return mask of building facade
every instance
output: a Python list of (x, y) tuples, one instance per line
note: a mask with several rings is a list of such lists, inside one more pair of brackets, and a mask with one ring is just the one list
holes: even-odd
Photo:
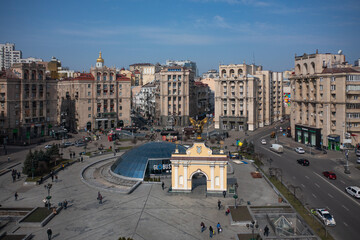
[(0, 122), (1, 136), (7, 138), (9, 143), (29, 143), (40, 140), (38, 138), (48, 135), (53, 126), (57, 124), (56, 118), (57, 94), (57, 88), (56, 79), (47, 79), (45, 73), (45, 68), (43, 65), (34, 63), (14, 63), (12, 67), (2, 73), (0, 80)]
[(178, 66), (172, 67), (165, 67), (160, 73), (161, 77), (160, 84), (160, 125), (166, 126), (170, 124), (174, 126), (187, 126), (189, 123), (189, 117), (196, 115), (196, 104), (193, 104), (194, 102), (189, 103), (195, 99), (194, 86), (194, 72), (190, 69)]
[(58, 92), (59, 97), (58, 110), (58, 121), (69, 130), (106, 130), (127, 125), (131, 125), (130, 111), (131, 107), (131, 83), (130, 79), (122, 75), (116, 75), (116, 68), (110, 68), (106, 67), (100, 53), (96, 66), (91, 68), (91, 73), (82, 73), (78, 76), (74, 78), (67, 78), (59, 81)]
[(146, 84), (150, 82), (153, 82), (156, 78), (156, 73), (159, 73), (161, 69), (161, 67), (159, 64), (143, 63), (137, 63), (129, 66), (129, 70), (134, 73), (135, 73), (136, 69), (138, 74), (138, 80), (139, 78), (137, 85), (133, 85), (136, 86), (141, 86)]
[(22, 58), (22, 52), (18, 50), (15, 50), (15, 44), (11, 43), (6, 43), (4, 44), (0, 44), (0, 71), (3, 69), (8, 69), (15, 63), (19, 63), (21, 58)]
[(135, 108), (137, 113), (141, 114), (144, 118), (149, 119), (154, 119), (156, 110), (155, 99), (156, 101), (156, 95), (158, 87), (154, 82), (149, 82), (141, 87), (140, 91), (135, 95), (134, 108), (134, 110)]
[(360, 129), (360, 69), (352, 66), (346, 63), (344, 54), (320, 54), (317, 52), (314, 54), (305, 54), (301, 56), (295, 56), (295, 71), (291, 78), (291, 94), (292, 98), (291, 111), (291, 127), (292, 135), (295, 141), (319, 147), (324, 147), (334, 150), (339, 150), (346, 144), (356, 145), (359, 141)]
[(282, 119), (283, 115), (283, 110), (282, 97), (283, 93), (282, 86), (282, 73), (262, 70), (262, 66), (244, 64), (219, 65), (219, 71), (220, 75), (219, 79), (215, 79), (215, 128), (226, 130), (247, 130), (252, 131), (259, 127), (272, 124), (275, 121)]
[(196, 62), (195, 62), (188, 60), (167, 60), (166, 62), (166, 66), (178, 66), (185, 67), (190, 69), (194, 72), (195, 76), (198, 76), (198, 71)]

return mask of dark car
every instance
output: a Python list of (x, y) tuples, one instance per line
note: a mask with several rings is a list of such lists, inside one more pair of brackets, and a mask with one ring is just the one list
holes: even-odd
[(305, 166), (309, 166), (310, 162), (306, 159), (298, 159), (297, 162), (301, 165)]
[(141, 127), (140, 130), (148, 131), (149, 129), (146, 127)]
[(336, 180), (336, 174), (330, 171), (324, 171), (323, 174), (324, 176), (330, 179)]

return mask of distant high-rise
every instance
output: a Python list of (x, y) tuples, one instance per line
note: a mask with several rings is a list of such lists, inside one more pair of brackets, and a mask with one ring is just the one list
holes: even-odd
[(166, 63), (167, 66), (179, 66), (189, 68), (194, 72), (195, 76), (198, 76), (198, 71), (197, 67), (196, 62), (195, 62), (188, 60), (167, 60)]
[(22, 58), (22, 52), (18, 50), (15, 50), (15, 44), (11, 43), (7, 43), (3, 44), (0, 44), (0, 70), (4, 68), (7, 69), (9, 69), (12, 65), (14, 63), (19, 63), (21, 58)]

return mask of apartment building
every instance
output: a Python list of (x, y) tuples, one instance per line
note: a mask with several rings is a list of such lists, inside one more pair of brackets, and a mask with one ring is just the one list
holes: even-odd
[(7, 138), (9, 143), (26, 143), (38, 141), (38, 138), (48, 135), (53, 126), (57, 124), (56, 118), (57, 114), (56, 110), (57, 102), (57, 85), (55, 79), (47, 79), (45, 75), (45, 68), (42, 64), (30, 63), (14, 63), (12, 67), (5, 71), (1, 72), (0, 83), (0, 120), (1, 138)]
[(154, 119), (156, 110), (156, 106), (155, 102), (156, 98), (156, 94), (159, 86), (157, 85), (153, 82), (149, 82), (141, 87), (138, 93), (135, 95), (134, 100), (134, 109), (136, 109), (136, 112), (142, 115), (144, 118), (149, 119)]
[(215, 80), (215, 128), (226, 130), (247, 130), (252, 131), (259, 127), (272, 124), (275, 121), (282, 119), (284, 111), (282, 101), (283, 92), (282, 89), (282, 73), (263, 70), (261, 66), (254, 65), (254, 64), (249, 65), (245, 64), (240, 64), (220, 65), (219, 70), (220, 78)]
[(164, 126), (172, 125), (179, 126), (187, 126), (189, 123), (189, 117), (192, 117), (196, 115), (196, 98), (195, 94), (194, 81), (195, 73), (190, 69), (184, 67), (176, 66), (171, 67), (165, 67), (161, 70), (160, 75), (160, 124)]
[(59, 99), (58, 110), (58, 121), (69, 130), (91, 130), (98, 129), (103, 130), (127, 125), (131, 125), (130, 111), (131, 107), (131, 80), (124, 75), (116, 74), (116, 68), (109, 68), (104, 65), (104, 60), (100, 53), (95, 66), (91, 68), (89, 73), (80, 73), (76, 78), (66, 78), (59, 81), (58, 92)]
[(135, 73), (135, 71), (140, 75), (136, 76), (138, 77), (137, 85), (133, 85), (136, 86), (141, 86), (146, 84), (150, 82), (153, 82), (156, 78), (156, 74), (160, 72), (161, 68), (161, 65), (159, 64), (143, 63), (137, 63), (129, 66), (129, 70), (134, 73)]
[(196, 78), (197, 75), (198, 77), (198, 71), (196, 62), (195, 62), (188, 60), (167, 60), (166, 62), (166, 66), (178, 66), (185, 67), (192, 70), (194, 73)]
[(291, 94), (292, 98), (291, 111), (291, 131), (295, 141), (319, 147), (323, 146), (333, 150), (340, 150), (346, 144), (356, 145), (359, 141), (360, 129), (360, 68), (350, 66), (345, 60), (345, 57), (340, 50), (338, 54), (320, 54), (317, 52), (314, 54), (305, 54), (301, 56), (295, 56), (295, 71), (291, 78)]
[(3, 69), (8, 69), (15, 63), (19, 63), (21, 58), (22, 58), (22, 52), (19, 50), (15, 50), (15, 44), (11, 43), (7, 43), (3, 44), (0, 44), (0, 71)]

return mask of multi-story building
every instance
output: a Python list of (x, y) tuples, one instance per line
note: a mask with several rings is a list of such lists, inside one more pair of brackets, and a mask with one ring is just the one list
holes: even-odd
[(161, 69), (161, 65), (159, 64), (154, 65), (150, 63), (138, 63), (128, 66), (131, 68), (129, 68), (134, 74), (137, 69), (139, 74), (138, 79), (139, 77), (138, 85), (134, 85), (137, 86), (141, 86), (154, 81), (156, 77), (156, 73), (160, 73), (159, 72)]
[(23, 59), (23, 58), (19, 60), (19, 63), (26, 63), (39, 62), (43, 62), (43, 59), (31, 57), (30, 57)]
[(259, 127), (272, 124), (275, 121), (282, 119), (283, 115), (282, 93), (282, 73), (262, 70), (262, 66), (243, 64), (219, 65), (219, 71), (220, 75), (219, 79), (215, 79), (215, 128), (227, 130), (247, 130), (252, 131)]
[(140, 91), (136, 94), (135, 99), (134, 105), (137, 112), (147, 119), (153, 119), (155, 116), (156, 108), (155, 110), (156, 104), (155, 106), (156, 93), (159, 86), (157, 84), (156, 86), (154, 82), (149, 82), (141, 87)]
[(217, 70), (215, 69), (211, 69), (209, 70), (205, 73), (202, 74), (201, 78), (204, 79), (208, 78), (212, 79), (219, 78), (219, 74)]
[(189, 117), (196, 115), (196, 107), (194, 85), (194, 81), (195, 73), (190, 69), (183, 67), (177, 66), (172, 67), (164, 67), (160, 73), (161, 77), (160, 84), (160, 124), (164, 126), (174, 125), (177, 126), (187, 126), (189, 123)]
[(285, 114), (287, 118), (288, 117), (290, 116), (291, 108), (291, 90), (290, 81), (289, 79), (292, 75), (293, 71), (284, 71), (283, 74), (283, 96), (284, 112), (284, 116)]
[(90, 130), (99, 129), (103, 130), (126, 125), (131, 125), (130, 111), (131, 107), (131, 83), (130, 79), (122, 75), (116, 75), (116, 68), (109, 68), (104, 65), (104, 60), (100, 54), (96, 66), (91, 68), (91, 73), (82, 73), (78, 76), (74, 78), (67, 78), (59, 81), (58, 92), (59, 97), (58, 110), (58, 121), (69, 130)]
[(3, 44), (0, 44), (0, 71), (3, 69), (8, 69), (15, 63), (19, 63), (21, 58), (22, 58), (22, 52), (19, 50), (15, 50), (15, 44), (11, 43), (7, 43)]
[(57, 94), (57, 85), (55, 79), (47, 79), (45, 75), (45, 68), (43, 65), (34, 63), (14, 63), (12, 67), (1, 74), (0, 83), (0, 127), (2, 136), (7, 137), (10, 143), (27, 143), (35, 141), (38, 138), (48, 135), (51, 128), (57, 124), (56, 118)]
[(196, 111), (198, 114), (203, 116), (207, 114), (212, 113), (212, 109), (214, 109), (214, 96), (208, 85), (200, 81), (194, 83), (195, 85), (195, 91), (196, 107)]
[(198, 71), (196, 62), (195, 62), (188, 60), (167, 60), (166, 62), (166, 66), (178, 66), (185, 67), (190, 69), (194, 72), (195, 76), (198, 76)]
[(305, 54), (301, 56), (295, 56), (295, 71), (291, 78), (291, 94), (292, 98), (291, 111), (291, 127), (292, 135), (295, 141), (319, 147), (324, 146), (329, 149), (340, 150), (345, 143), (349, 143), (353, 145), (359, 143), (360, 127), (360, 69), (347, 64), (345, 57), (341, 52), (338, 54), (320, 54), (317, 52), (314, 54)]

